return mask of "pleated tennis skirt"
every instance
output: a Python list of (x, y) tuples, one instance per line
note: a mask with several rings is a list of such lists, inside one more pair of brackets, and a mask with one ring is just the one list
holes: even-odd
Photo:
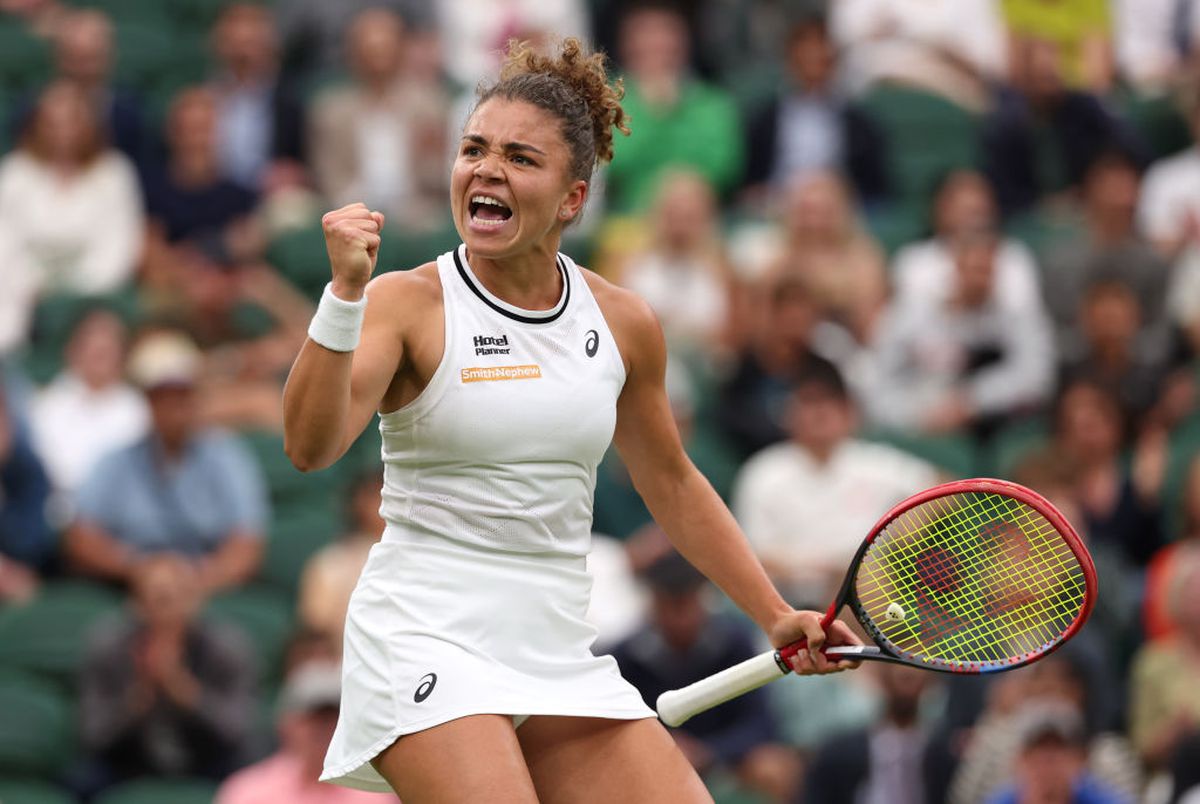
[(472, 714), (511, 715), (517, 725), (531, 715), (585, 716), (632, 720), (655, 716), (635, 689), (621, 677), (614, 658), (591, 653), (597, 631), (585, 621), (591, 586), (583, 558), (493, 551), (433, 537), (401, 537), (390, 526), (382, 541), (374, 546), (350, 602), (345, 631), (341, 704), (338, 724), (326, 757), (322, 780), (358, 789), (385, 792), (391, 789), (369, 762), (398, 738)]

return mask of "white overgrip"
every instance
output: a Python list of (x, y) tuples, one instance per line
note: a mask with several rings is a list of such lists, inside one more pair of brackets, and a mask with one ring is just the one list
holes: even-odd
[(778, 663), (775, 651), (768, 651), (680, 689), (669, 691), (660, 695), (656, 703), (658, 713), (663, 722), (672, 727), (680, 725), (693, 716), (728, 700), (751, 691), (781, 677), (787, 672)]

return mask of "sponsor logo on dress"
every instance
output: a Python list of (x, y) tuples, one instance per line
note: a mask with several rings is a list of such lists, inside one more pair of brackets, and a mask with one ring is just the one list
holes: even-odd
[(475, 347), (476, 356), (503, 354), (509, 354), (511, 350), (506, 334), (498, 337), (477, 335), (473, 339), (473, 343)]
[(597, 353), (599, 345), (599, 335), (597, 331), (593, 329), (586, 332), (585, 351), (589, 358), (594, 357)]
[(461, 382), (466, 383), (508, 380), (525, 380), (541, 378), (542, 374), (539, 365), (518, 365), (514, 366), (476, 367), (461, 368)]
[(428, 673), (420, 679), (419, 685), (416, 690), (413, 697), (414, 702), (419, 704), (425, 701), (431, 694), (437, 682), (437, 677), (436, 673)]

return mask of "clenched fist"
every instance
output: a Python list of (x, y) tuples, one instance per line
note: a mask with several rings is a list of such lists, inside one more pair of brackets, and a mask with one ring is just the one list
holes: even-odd
[(362, 297), (376, 263), (384, 220), (384, 214), (369, 210), (363, 203), (354, 203), (325, 214), (322, 218), (322, 227), (331, 264), (333, 292), (337, 297), (347, 301), (356, 301)]

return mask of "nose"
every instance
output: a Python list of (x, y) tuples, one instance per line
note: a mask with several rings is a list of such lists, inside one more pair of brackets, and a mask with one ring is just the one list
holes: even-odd
[(499, 157), (489, 154), (479, 160), (476, 164), (474, 172), (477, 177), (486, 180), (498, 180), (502, 175)]

